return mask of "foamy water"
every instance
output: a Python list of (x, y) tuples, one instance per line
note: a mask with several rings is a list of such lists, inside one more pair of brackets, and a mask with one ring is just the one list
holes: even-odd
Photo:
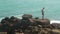
[(51, 19), (50, 24), (55, 23), (56, 23), (60, 24), (60, 21), (58, 20), (52, 20)]

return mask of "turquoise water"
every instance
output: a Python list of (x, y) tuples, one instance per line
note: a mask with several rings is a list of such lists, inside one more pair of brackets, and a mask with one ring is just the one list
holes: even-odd
[(44, 6), (45, 8), (45, 18), (49, 18), (51, 20), (60, 20), (60, 0), (0, 0), (0, 18), (2, 18), (8, 16), (15, 16), (21, 18), (22, 15), (25, 14), (31, 14), (35, 17), (37, 17), (41, 18), (41, 10)]

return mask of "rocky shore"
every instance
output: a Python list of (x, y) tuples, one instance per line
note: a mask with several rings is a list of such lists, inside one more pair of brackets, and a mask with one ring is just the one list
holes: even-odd
[(24, 14), (22, 17), (22, 19), (20, 19), (16, 17), (12, 16), (10, 18), (8, 17), (4, 17), (6, 18), (2, 19), (0, 23), (1, 23), (0, 26), (0, 32), (7, 32), (7, 34), (16, 34), (16, 32), (20, 33), (21, 34), (60, 34), (60, 24), (54, 23), (55, 24), (50, 24), (50, 20), (48, 19), (44, 19), (46, 18), (42, 19), (38, 18), (39, 17), (33, 18), (33, 16), (29, 14)]

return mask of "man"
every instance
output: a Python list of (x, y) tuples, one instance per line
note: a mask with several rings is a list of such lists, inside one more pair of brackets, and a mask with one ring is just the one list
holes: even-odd
[(44, 9), (46, 8), (42, 8), (41, 12), (42, 10), (42, 19), (44, 19)]

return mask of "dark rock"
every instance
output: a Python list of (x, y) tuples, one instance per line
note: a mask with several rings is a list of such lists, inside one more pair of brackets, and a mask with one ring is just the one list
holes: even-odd
[(25, 19), (32, 18), (32, 15), (28, 14), (24, 14), (22, 17), (22, 19)]

